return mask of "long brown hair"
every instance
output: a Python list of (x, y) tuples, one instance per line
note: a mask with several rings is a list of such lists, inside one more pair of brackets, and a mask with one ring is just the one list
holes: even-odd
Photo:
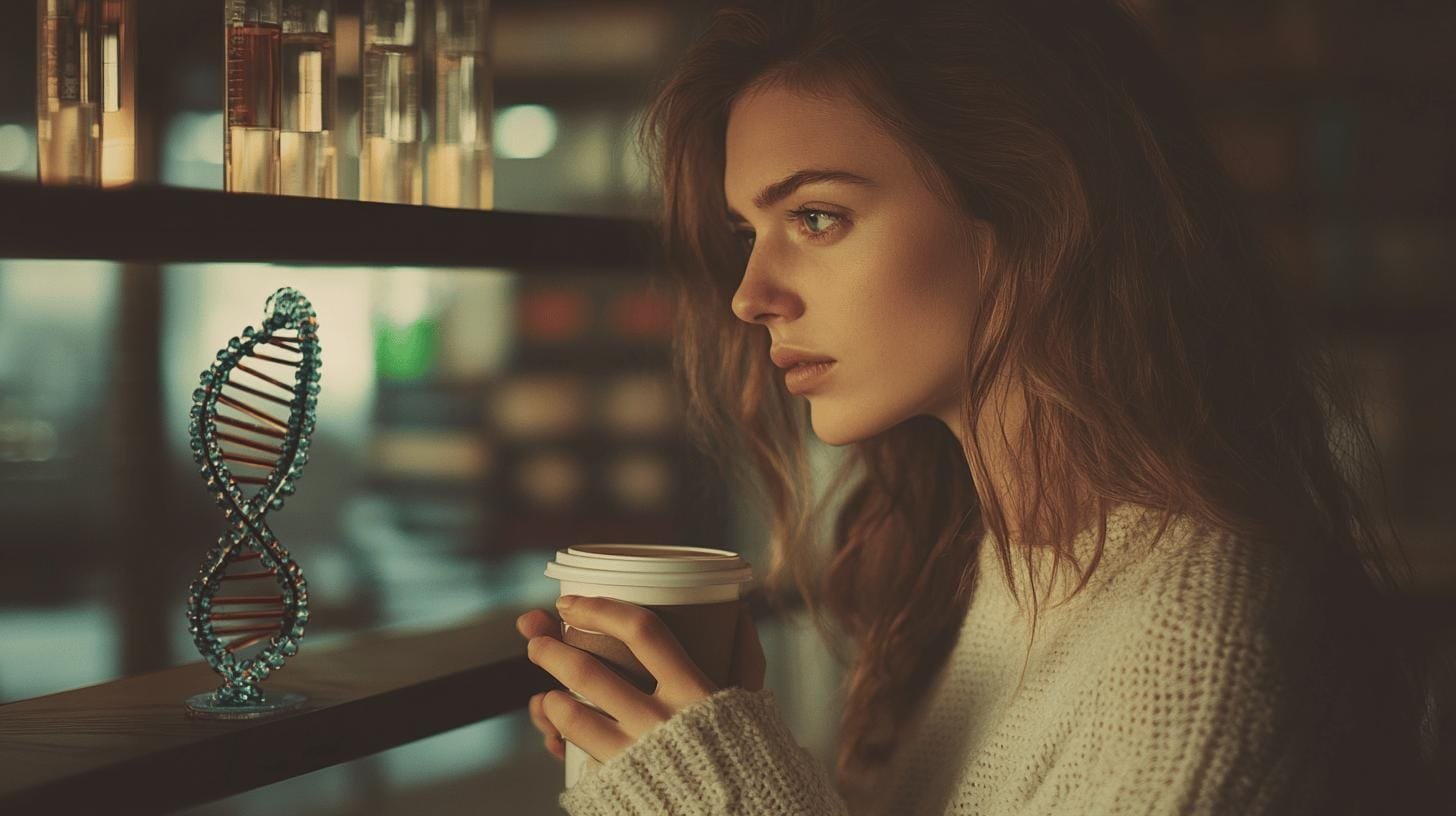
[[(1358, 394), (1297, 307), (1285, 270), (1243, 219), (1237, 196), (1144, 23), (1112, 0), (869, 1), (765, 0), (720, 6), (648, 108), (639, 135), (662, 197), (660, 228), (677, 302), (674, 360), (697, 444), (768, 505), (772, 558), (766, 584), (776, 597), (802, 599), (831, 646), (842, 636), (853, 649), (836, 766), (842, 791), (885, 765), (916, 702), (944, 664), (968, 607), (978, 544), (990, 530), (1003, 565), (1030, 558), (1030, 541), (1074, 562), (1072, 541), (1090, 518), (1103, 534), (1107, 510), (1121, 501), (1148, 506), (1293, 551), (1328, 590), (1330, 630), (1358, 648), (1345, 676), (1364, 702), (1379, 699), (1387, 740), (1343, 773), (1391, 779), (1417, 768), (1426, 668), (1387, 610), (1408, 582), (1362, 496), (1374, 448)], [(848, 92), (911, 155), (927, 184), (951, 206), (994, 229), (994, 262), (986, 272), (965, 372), (964, 428), (976, 429), (994, 384), (1013, 371), (1027, 407), (1017, 494), (1036, 499), (1013, 508), (992, 489), (978, 444), (961, 445), (940, 420), (920, 415), (852, 446), (826, 491), (816, 497), (806, 451), (807, 405), (787, 395), (768, 355), (768, 333), (735, 319), (729, 305), (745, 267), (746, 253), (728, 227), (722, 184), (727, 116), (735, 98), (766, 82), (810, 93)], [(838, 504), (828, 548), (818, 545), (825, 516)], [(1098, 562), (1096, 555), (1081, 572), (1080, 591)]]

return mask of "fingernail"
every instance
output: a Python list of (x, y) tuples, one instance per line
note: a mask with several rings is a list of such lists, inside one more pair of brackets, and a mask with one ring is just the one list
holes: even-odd
[(577, 597), (573, 595), (563, 595), (558, 598), (557, 603), (558, 609), (564, 610), (569, 608), (573, 604)]

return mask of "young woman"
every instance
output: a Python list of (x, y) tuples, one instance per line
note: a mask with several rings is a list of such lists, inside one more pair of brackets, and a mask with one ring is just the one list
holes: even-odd
[[(558, 638), (558, 618), (537, 609), (517, 622), (533, 661), (604, 711), (599, 713), (558, 691), (532, 698), (531, 715), (557, 757), (567, 739), (604, 764), (560, 797), (569, 813), (1375, 814), (1427, 812), (1424, 668), (1386, 600), (1400, 588), (1356, 481), (1338, 456), (1349, 437), (1370, 444), (1359, 408), (1299, 316), (1282, 269), (1258, 244), (1180, 92), (1136, 16), (1108, 0), (974, 0), (857, 2), (764, 0), (723, 6), (651, 106), (643, 127), (663, 196), (662, 231), (679, 292), (678, 361), (698, 442), (765, 495), (773, 522), (769, 587), (801, 596), (832, 643), (852, 649), (834, 777), (793, 741), (763, 684), (763, 654), (747, 621), (736, 683), (716, 689), (649, 610), (585, 596), (558, 607), (561, 619), (621, 638), (659, 682), (647, 695)], [(808, 432), (850, 454), (829, 492), (814, 497), (803, 444)], [(814, 543), (821, 513), (836, 512), (828, 553)]]

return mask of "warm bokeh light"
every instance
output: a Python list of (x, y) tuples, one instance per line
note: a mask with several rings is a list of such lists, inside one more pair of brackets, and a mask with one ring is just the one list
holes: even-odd
[(13, 174), (20, 175), (28, 171), (33, 174), (35, 144), (32, 131), (22, 126), (14, 124), (0, 125), (0, 174)]
[(541, 105), (516, 105), (500, 110), (495, 116), (496, 154), (502, 158), (515, 159), (533, 159), (543, 157), (555, 146), (557, 138), (557, 121), (555, 113), (551, 109)]

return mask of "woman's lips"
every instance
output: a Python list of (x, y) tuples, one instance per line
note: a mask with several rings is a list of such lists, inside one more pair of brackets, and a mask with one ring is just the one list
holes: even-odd
[(774, 345), (770, 351), (770, 357), (775, 366), (787, 369), (803, 363), (810, 363), (832, 361), (833, 358), (795, 347), (782, 345)]
[(798, 364), (785, 371), (785, 384), (788, 391), (793, 394), (798, 395), (812, 390), (820, 386), (837, 364), (834, 360)]

